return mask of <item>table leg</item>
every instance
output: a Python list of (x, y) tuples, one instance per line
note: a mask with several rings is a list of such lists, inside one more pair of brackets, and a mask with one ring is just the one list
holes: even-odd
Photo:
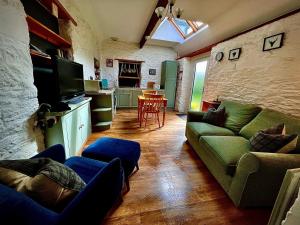
[(143, 121), (142, 114), (143, 102), (141, 99), (139, 102), (139, 118), (140, 128), (142, 125), (142, 119)]
[(163, 110), (163, 119), (162, 126), (164, 126), (165, 121), (165, 117), (166, 105), (164, 105)]

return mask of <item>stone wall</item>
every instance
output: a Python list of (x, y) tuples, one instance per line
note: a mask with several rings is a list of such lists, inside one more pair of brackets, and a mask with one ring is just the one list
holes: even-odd
[[(37, 95), (37, 91), (33, 83), (33, 68), (29, 51), (29, 34), (23, 6), (19, 0), (0, 0), (0, 62), (0, 116), (0, 159), (8, 159), (27, 158), (35, 154), (38, 148), (36, 138), (43, 139), (40, 133), (33, 129), (33, 124), (34, 120), (32, 115), (38, 107)], [(40, 143), (39, 148), (45, 147)]]
[(84, 74), (84, 79), (90, 79), (90, 77), (95, 77), (94, 70), (94, 58), (99, 59), (99, 42), (101, 41), (88, 22), (84, 18), (82, 13), (75, 3), (71, 0), (62, 0), (60, 1), (72, 16), (77, 23), (77, 27), (70, 22), (60, 21), (60, 31), (62, 35), (67, 39), (71, 41), (72, 45), (73, 53), (74, 57), (74, 61), (83, 64)]
[(176, 93), (175, 110), (176, 110), (182, 113), (186, 113), (188, 111), (190, 104), (190, 99), (192, 91), (193, 77), (194, 77), (192, 72), (193, 68), (190, 59), (186, 58), (185, 58), (178, 60), (180, 70), (178, 75)]
[[(161, 69), (161, 65), (163, 61), (168, 60), (175, 60), (177, 55), (173, 49), (164, 47), (154, 46), (144, 46), (141, 50), (137, 44), (129, 43), (109, 40), (105, 40), (102, 44), (101, 53), (101, 66), (100, 71), (102, 79), (108, 79), (110, 87), (118, 86), (118, 61), (116, 60), (113, 61), (113, 67), (106, 67), (106, 59), (114, 59), (118, 58), (125, 59), (145, 61), (142, 65), (141, 72), (141, 87), (146, 87), (148, 81), (153, 81), (157, 83), (155, 84), (160, 84)], [(156, 75), (149, 75), (149, 69), (156, 69)]]
[[(259, 105), (281, 111), (298, 116), (300, 116), (300, 56), (300, 13), (299, 13), (262, 27), (230, 40), (217, 45), (212, 50), (205, 87), (204, 95), (204, 99), (209, 100), (214, 100), (218, 95), (222, 99), (228, 99), (248, 103), (255, 103)], [(282, 48), (264, 52), (262, 50), (264, 37), (276, 34), (281, 32), (285, 32), (285, 36)], [(230, 49), (238, 48), (239, 46), (243, 49), (239, 60), (233, 61), (228, 61), (228, 54)], [(224, 59), (220, 62), (215, 61), (215, 54), (222, 50), (225, 54)]]

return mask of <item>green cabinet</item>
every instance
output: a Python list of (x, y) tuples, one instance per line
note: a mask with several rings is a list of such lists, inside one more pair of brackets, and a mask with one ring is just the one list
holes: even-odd
[[(117, 106), (119, 108), (125, 108), (138, 107), (138, 96), (141, 95), (142, 95), (142, 89), (138, 88), (119, 88), (116, 90)], [(160, 94), (164, 94), (164, 90), (158, 90), (159, 95)]]
[(69, 105), (71, 108), (71, 110), (63, 112), (52, 112), (45, 116), (55, 116), (57, 120), (53, 127), (46, 129), (45, 142), (46, 148), (56, 144), (61, 144), (65, 147), (66, 157), (74, 156), (79, 152), (87, 140), (91, 132), (91, 120), (90, 105), (91, 97), (82, 102), (74, 105)]
[(168, 100), (168, 104), (167, 106), (171, 108), (174, 108), (175, 104), (176, 93), (177, 73), (177, 69), (178, 65), (176, 61), (165, 61), (162, 63), (161, 80), (161, 85), (160, 83), (161, 88), (164, 88), (165, 94), (165, 96)]
[(131, 90), (127, 90), (119, 89), (117, 91), (117, 106), (120, 107), (129, 107), (131, 104)]

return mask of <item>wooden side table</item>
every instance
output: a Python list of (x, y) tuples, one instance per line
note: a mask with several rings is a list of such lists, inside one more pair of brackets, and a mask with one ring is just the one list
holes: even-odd
[(217, 109), (221, 103), (222, 102), (216, 101), (202, 101), (202, 109), (201, 111), (205, 112), (209, 110), (207, 109), (213, 108)]

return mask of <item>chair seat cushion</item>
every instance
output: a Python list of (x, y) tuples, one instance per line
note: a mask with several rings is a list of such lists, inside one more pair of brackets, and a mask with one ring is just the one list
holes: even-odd
[(75, 157), (70, 157), (70, 158), (66, 160), (64, 164), (72, 169), (80, 176), (83, 181), (87, 183), (103, 168), (108, 165), (108, 163), (100, 161), (82, 157), (74, 156)]
[(199, 139), (201, 144), (216, 160), (219, 164), (223, 166), (227, 174), (233, 176), (235, 172), (236, 166), (241, 156), (247, 153), (251, 150), (251, 146), (248, 140), (242, 137), (234, 136), (204, 136)]
[(192, 137), (193, 138), (198, 141), (201, 136), (233, 136), (235, 135), (234, 132), (226, 128), (217, 126), (210, 124), (202, 122), (187, 122), (187, 129), (189, 133)]
[(129, 176), (132, 172), (137, 164), (140, 156), (140, 145), (138, 142), (126, 140), (107, 137), (102, 137), (93, 143), (89, 146), (83, 151), (82, 156), (85, 157), (94, 159), (108, 162), (115, 158), (120, 158), (122, 163), (123, 169), (124, 167), (125, 176)]

